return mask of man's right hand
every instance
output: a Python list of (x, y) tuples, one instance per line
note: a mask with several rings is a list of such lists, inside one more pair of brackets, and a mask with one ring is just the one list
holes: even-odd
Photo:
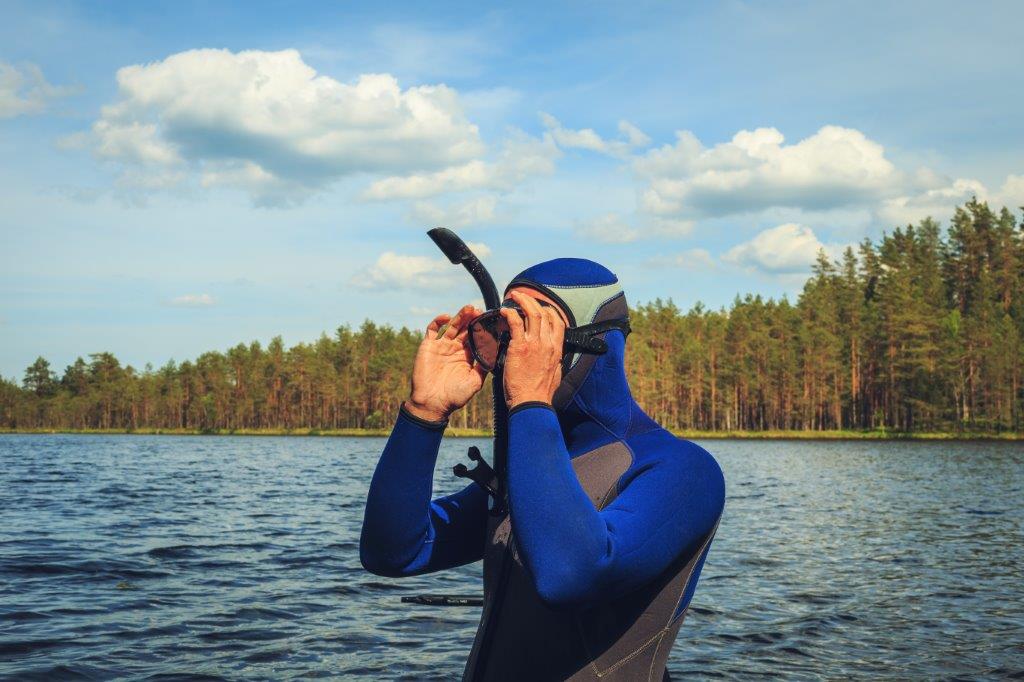
[[(471, 305), (466, 305), (453, 317), (446, 314), (439, 315), (428, 326), (416, 355), (413, 372), (411, 394), (405, 405), (407, 410), (415, 416), (430, 421), (443, 421), (453, 412), (462, 407), (481, 389), (487, 372), (478, 364), (474, 365), (474, 359), (468, 343), (468, 323), (483, 312)], [(438, 333), (445, 324), (449, 325), (439, 339)]]

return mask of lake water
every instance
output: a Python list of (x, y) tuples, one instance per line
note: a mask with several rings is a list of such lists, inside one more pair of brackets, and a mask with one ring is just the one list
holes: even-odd
[[(133, 678), (280, 679), (294, 677), (452, 679), (460, 676), (480, 609), (401, 605), (400, 596), (422, 593), (479, 594), (480, 565), (404, 581), (378, 578), (360, 570), (357, 547), (365, 490), (384, 439), (0, 435), (0, 677), (20, 679)], [(669, 660), (672, 674), (739, 678), (775, 672), (790, 678), (867, 678), (1024, 677), (1024, 445), (1012, 443), (941, 443), (710, 441), (703, 444), (719, 459), (728, 481), (726, 511), (690, 610)], [(487, 441), (452, 439), (444, 442), (435, 489), (445, 493), (462, 485), (448, 473), (471, 443), (487, 448)]]

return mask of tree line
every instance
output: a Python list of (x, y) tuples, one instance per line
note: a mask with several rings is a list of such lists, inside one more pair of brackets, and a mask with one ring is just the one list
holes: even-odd
[[(994, 211), (975, 199), (957, 209), (945, 234), (931, 218), (859, 244), (834, 261), (821, 252), (796, 302), (753, 295), (737, 297), (729, 307), (713, 310), (698, 303), (685, 312), (670, 301), (657, 300), (631, 308), (632, 335), (627, 346), (627, 369), (637, 401), (668, 428), (704, 430), (794, 430), (883, 429), (906, 431), (1024, 431), (1024, 227), (1009, 210)], [(388, 428), (407, 394), (411, 363), (422, 332), (365, 322), (357, 330), (343, 325), (332, 335), (286, 349), (279, 336), (265, 346), (254, 342), (141, 372), (106, 352), (80, 358), (58, 375), (43, 357), (27, 368), (22, 384), (0, 378), (0, 427), (15, 429), (184, 429), (195, 430)], [(489, 428), (490, 385), (452, 420), (456, 427)]]

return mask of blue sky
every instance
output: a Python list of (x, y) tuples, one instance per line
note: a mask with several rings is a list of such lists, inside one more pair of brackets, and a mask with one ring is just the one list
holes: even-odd
[(0, 375), (17, 378), (40, 353), (60, 371), (77, 356), (107, 350), (138, 368), (280, 334), (291, 344), (364, 319), (416, 326), (477, 296), (468, 278), (440, 261), (424, 231), (446, 223), (477, 246), (502, 282), (533, 262), (557, 256), (592, 257), (616, 271), (633, 301), (672, 297), (678, 305), (727, 305), (738, 292), (796, 296), (816, 249), (837, 253), (846, 245), (927, 215), (946, 221), (953, 206), (975, 194), (999, 205), (1024, 205), (1024, 45), (1018, 36), (1024, 13), (1021, 3), (546, 3), (499, 6), (410, 3), (95, 3), (6, 2), (0, 37)]

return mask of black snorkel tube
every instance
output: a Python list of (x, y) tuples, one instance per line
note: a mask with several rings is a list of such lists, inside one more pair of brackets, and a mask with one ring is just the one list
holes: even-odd
[[(502, 517), (508, 514), (508, 490), (506, 474), (508, 470), (508, 407), (505, 401), (505, 383), (503, 369), (499, 366), (492, 373), (490, 384), (494, 398), (494, 411), (495, 443), (494, 468), (488, 466), (476, 447), (469, 447), (469, 458), (477, 464), (471, 470), (462, 463), (453, 467), (454, 475), (472, 479), (486, 491), (492, 501), (488, 526), (502, 522)], [(511, 567), (513, 542), (511, 538), (506, 545), (494, 586), (485, 592), (484, 599), (430, 595), (422, 595), (408, 600), (417, 603), (456, 605), (483, 605), (483, 610), (480, 616), (479, 645), (467, 666), (463, 680), (475, 681), (483, 678), (500, 614)], [(469, 247), (452, 230), (445, 227), (435, 227), (426, 233), (453, 265), (461, 265), (468, 270), (483, 296), (483, 307), (489, 311), (499, 307), (503, 304), (493, 278)]]
[[(491, 514), (500, 515), (507, 507), (506, 491), (508, 411), (504, 393), (503, 372), (498, 368), (492, 372), (493, 420), (493, 468), (485, 462), (476, 448), (470, 448), (469, 457), (478, 464), (471, 470), (461, 463), (452, 468), (456, 476), (470, 478), (480, 485), (492, 495)], [(471, 274), (482, 294), (485, 309), (494, 309), (500, 306), (501, 298), (492, 277), (472, 250), (452, 231), (442, 226), (427, 231), (428, 235), (453, 265), (462, 265)]]
[(473, 277), (482, 293), (486, 309), (497, 308), (501, 302), (499, 293), (491, 276), (471, 249), (452, 231), (443, 227), (438, 227), (427, 231), (428, 235), (453, 265), (463, 265)]
[[(503, 372), (500, 367), (492, 372), (493, 418), (493, 468), (489, 466), (474, 446), (469, 449), (469, 457), (478, 464), (471, 470), (461, 463), (452, 468), (456, 476), (470, 478), (488, 492), (493, 503), (490, 512), (494, 524), (508, 509), (506, 480), (508, 436), (508, 410), (504, 393)], [(491, 276), (471, 249), (453, 232), (447, 228), (437, 227), (426, 232), (453, 265), (461, 265), (467, 269), (477, 283), (483, 297), (485, 310), (500, 307), (501, 298)], [(482, 678), (495, 630), (493, 624), (498, 618), (510, 569), (512, 541), (506, 545), (497, 579), (489, 600), (484, 600), (480, 627), (481, 645), (474, 659), (468, 662), (464, 680), (477, 680)], [(471, 603), (475, 605), (480, 602), (474, 599)]]

